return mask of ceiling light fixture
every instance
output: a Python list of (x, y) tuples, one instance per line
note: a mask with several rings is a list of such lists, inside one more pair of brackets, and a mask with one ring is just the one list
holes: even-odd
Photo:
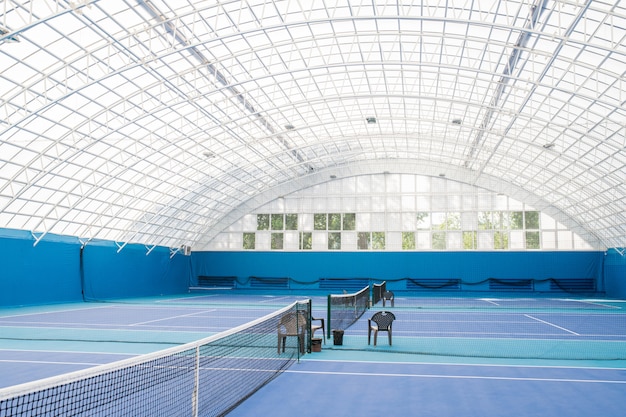
[(543, 145), (543, 148), (546, 149), (552, 149), (556, 146), (555, 145), (554, 143), (547, 143)]
[(367, 124), (376, 124), (377, 122), (377, 121), (376, 117), (368, 117), (366, 118)]

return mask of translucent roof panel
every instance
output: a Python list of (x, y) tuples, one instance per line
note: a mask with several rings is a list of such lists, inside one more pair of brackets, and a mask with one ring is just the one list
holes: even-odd
[(39, 234), (56, 233), (153, 245), (202, 247), (243, 213), (287, 192), (330, 180), (330, 176), (400, 171), (439, 176), (506, 193), (523, 195), (585, 231), (597, 247), (626, 247), (626, 1), (503, 1), (293, 0), (201, 1), (127, 0), (48, 2), (3, 0), (0, 16), (0, 226), (30, 230)]

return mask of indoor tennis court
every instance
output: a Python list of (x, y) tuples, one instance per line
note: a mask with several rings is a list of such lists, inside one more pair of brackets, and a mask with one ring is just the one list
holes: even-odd
[(456, 0), (1, 0), (0, 15), (0, 417), (43, 416), (380, 416), (623, 416), (626, 390), (626, 0), (502, 0), (487, 2)]

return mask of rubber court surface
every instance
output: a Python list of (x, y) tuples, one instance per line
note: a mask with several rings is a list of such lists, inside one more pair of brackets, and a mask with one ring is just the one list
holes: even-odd
[[(455, 298), (398, 297), (395, 307), (385, 307), (396, 315), (392, 346), (388, 345), (386, 333), (381, 335), (375, 347), (367, 342), (367, 318), (383, 307), (377, 304), (346, 332), (341, 346), (334, 345), (332, 339), (327, 340), (321, 351), (307, 354), (228, 415), (233, 416), (378, 416), (383, 415), (418, 416), (623, 416), (626, 402), (626, 303), (618, 300)], [(220, 295), (186, 295), (175, 297), (6, 309), (0, 311), (0, 389), (19, 384), (159, 350), (205, 337), (253, 320), (287, 305), (302, 296)], [(326, 317), (326, 297), (316, 295), (313, 299), (313, 317)]]

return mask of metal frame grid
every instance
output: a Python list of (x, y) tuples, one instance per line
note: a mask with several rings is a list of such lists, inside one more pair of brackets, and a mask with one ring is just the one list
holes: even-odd
[(599, 247), (626, 247), (626, 3), (622, 1), (564, 1), (348, 0), (256, 0), (192, 1), (132, 0), (27, 1), (3, 0), (0, 19), (0, 226), (30, 230), (38, 239), (50, 233), (114, 240), (122, 247), (129, 242), (178, 247), (202, 248), (236, 219), (279, 196), (340, 177), (385, 172), (436, 175), (519, 197), (537, 207), (549, 207), (586, 232)]

